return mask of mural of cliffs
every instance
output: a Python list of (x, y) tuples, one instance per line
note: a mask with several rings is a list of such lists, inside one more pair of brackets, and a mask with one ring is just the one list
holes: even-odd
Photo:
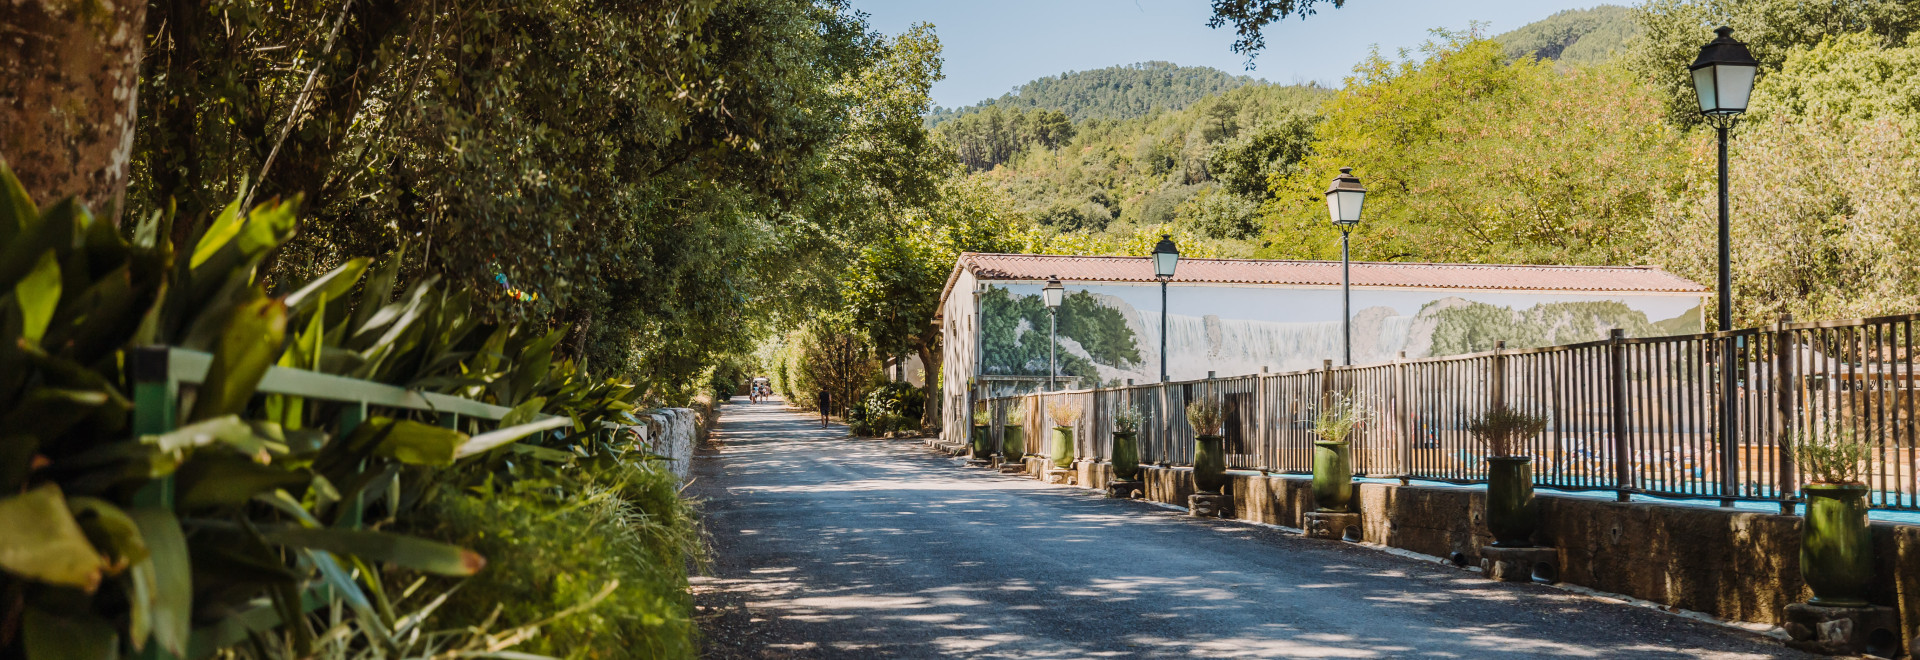
[[(1592, 295), (1504, 292), (1404, 290), (1355, 290), (1352, 328), (1354, 364), (1384, 363), (1403, 350), (1411, 358), (1489, 351), (1498, 340), (1515, 349), (1604, 339), (1614, 327), (1639, 337), (1701, 332), (1701, 299), (1696, 296), (1653, 295)], [(1210, 370), (1221, 376), (1311, 369), (1342, 355), (1339, 290), (1221, 286), (1171, 286), (1168, 292), (1167, 365), (1171, 380), (1203, 379)], [(1158, 381), (1160, 366), (1160, 291), (1157, 285), (1071, 285), (1057, 316), (1057, 362), (1063, 388)], [(981, 299), (981, 377), (1003, 393), (1043, 387), (1048, 371), (1048, 314), (1036, 285), (993, 286)]]

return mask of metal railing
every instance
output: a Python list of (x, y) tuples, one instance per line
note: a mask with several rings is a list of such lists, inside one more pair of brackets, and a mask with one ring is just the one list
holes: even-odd
[(1075, 426), (1076, 455), (1101, 461), (1110, 456), (1113, 413), (1123, 406), (1138, 406), (1143, 416), (1139, 439), (1142, 463), (1183, 466), (1192, 462), (1192, 434), (1183, 406), (1198, 396), (1220, 401), (1226, 411), (1228, 467), (1283, 473), (1311, 473), (1312, 419), (1332, 392), (1356, 398), (1371, 412), (1352, 438), (1356, 475), (1476, 484), (1486, 478), (1485, 448), (1467, 432), (1468, 420), (1498, 404), (1544, 416), (1548, 429), (1524, 443), (1537, 485), (1568, 490), (1608, 490), (1665, 497), (1792, 502), (1807, 479), (1795, 467), (1792, 444), (1797, 433), (1837, 425), (1852, 429), (1870, 448), (1861, 470), (1875, 508), (1920, 509), (1920, 433), (1915, 427), (1914, 327), (1920, 313), (1876, 318), (1804, 323), (1780, 322), (1765, 328), (1665, 337), (1629, 338), (1616, 329), (1607, 340), (1548, 347), (1494, 351), (1445, 357), (1306, 371), (1001, 397), (979, 402), (994, 414), (993, 447), (1002, 448), (1001, 424), (1012, 406), (1025, 409), (1028, 454), (1046, 454), (1041, 411), (1052, 402), (1075, 400), (1088, 412)]

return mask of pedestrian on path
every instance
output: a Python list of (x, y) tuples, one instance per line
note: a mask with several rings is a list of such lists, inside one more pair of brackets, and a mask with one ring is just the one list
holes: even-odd
[(828, 391), (823, 389), (819, 391), (817, 398), (817, 403), (821, 417), (821, 423), (823, 429), (828, 427), (829, 413), (831, 406), (832, 397)]

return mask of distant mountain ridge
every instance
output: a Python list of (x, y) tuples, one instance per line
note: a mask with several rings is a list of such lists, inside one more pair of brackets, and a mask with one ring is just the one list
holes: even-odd
[(960, 108), (935, 108), (926, 116), (929, 128), (951, 119), (991, 107), (1009, 110), (1049, 109), (1064, 112), (1074, 123), (1094, 118), (1113, 120), (1143, 117), (1157, 109), (1180, 110), (1203, 98), (1262, 81), (1248, 76), (1238, 76), (1208, 67), (1182, 67), (1170, 62), (1152, 61), (1085, 71), (1072, 71), (1031, 81), (1000, 97)]

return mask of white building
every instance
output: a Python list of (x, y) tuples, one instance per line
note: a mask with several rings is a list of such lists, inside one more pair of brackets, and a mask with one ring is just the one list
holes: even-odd
[[(964, 438), (972, 397), (1020, 392), (1043, 387), (1048, 379), (1049, 314), (1039, 293), (1050, 277), (1062, 280), (1067, 296), (1054, 317), (1061, 388), (1151, 383), (1160, 379), (1162, 288), (1147, 257), (1070, 256), (964, 253), (946, 284), (936, 322), (943, 331), (941, 372), (943, 433)], [(1612, 328), (1624, 328), (1630, 337), (1702, 333), (1708, 288), (1656, 268), (1363, 262), (1351, 264), (1353, 364), (1388, 362), (1403, 350), (1410, 359), (1489, 350), (1497, 339), (1519, 348), (1604, 339)], [(1342, 356), (1340, 262), (1182, 258), (1166, 289), (1166, 376), (1175, 381), (1232, 375), (1312, 369)]]

